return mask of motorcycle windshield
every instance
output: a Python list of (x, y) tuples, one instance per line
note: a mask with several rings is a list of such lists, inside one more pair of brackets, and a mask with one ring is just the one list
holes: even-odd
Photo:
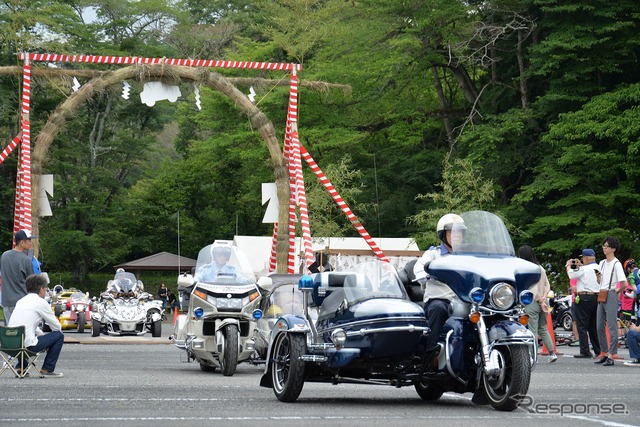
[(303, 294), (299, 289), (297, 284), (286, 284), (274, 289), (269, 297), (269, 307), (265, 315), (268, 318), (277, 318), (284, 314), (304, 315)]
[(506, 227), (500, 218), (492, 213), (481, 211), (473, 211), (461, 214), (465, 224), (456, 224), (452, 232), (452, 255), (435, 259), (428, 265), (427, 270), (431, 278), (446, 283), (458, 296), (462, 301), (469, 302), (469, 292), (477, 286), (488, 291), (494, 284), (505, 282), (513, 286), (518, 294), (538, 282), (540, 278), (540, 266), (516, 257), (512, 242)]
[(74, 292), (70, 297), (69, 299), (73, 302), (86, 302), (90, 299), (84, 293), (80, 292)]
[(111, 287), (110, 291), (125, 293), (129, 293), (137, 291), (137, 281), (136, 277), (133, 273), (129, 272), (122, 272), (114, 274), (114, 279), (110, 282)]
[(350, 272), (345, 272), (344, 282), (343, 286), (346, 299), (349, 303), (353, 303), (367, 299), (382, 298), (397, 298), (402, 299), (406, 298), (403, 286), (395, 269), (390, 263), (378, 261), (375, 261), (356, 264)]
[(490, 255), (515, 256), (515, 252), (511, 238), (505, 225), (501, 219), (496, 215), (492, 213), (484, 211), (470, 211), (460, 215), (463, 219), (465, 223), (455, 223), (452, 228), (452, 248), (454, 254)]
[(256, 279), (250, 263), (247, 257), (243, 251), (237, 247), (230, 244), (224, 244), (214, 243), (201, 249), (198, 255), (194, 279), (199, 282), (222, 284), (242, 284), (255, 283)]

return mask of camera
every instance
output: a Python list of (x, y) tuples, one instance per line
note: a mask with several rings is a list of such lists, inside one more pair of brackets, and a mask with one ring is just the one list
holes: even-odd
[(576, 259), (572, 259), (570, 265), (571, 269), (575, 270), (578, 269), (577, 261)]

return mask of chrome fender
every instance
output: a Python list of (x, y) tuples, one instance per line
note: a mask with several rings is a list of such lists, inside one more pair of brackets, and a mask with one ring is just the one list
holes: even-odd
[(101, 322), (103, 317), (102, 314), (101, 314), (97, 312), (91, 312), (91, 319), (94, 320)]

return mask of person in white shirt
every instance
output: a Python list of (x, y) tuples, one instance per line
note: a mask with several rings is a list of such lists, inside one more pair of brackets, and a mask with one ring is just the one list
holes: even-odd
[(569, 279), (576, 279), (575, 289), (571, 289), (576, 293), (575, 305), (576, 318), (580, 347), (580, 353), (573, 356), (577, 358), (591, 358), (592, 356), (589, 346), (589, 340), (593, 347), (596, 357), (599, 357), (601, 351), (597, 331), (597, 297), (600, 286), (598, 280), (599, 269), (598, 265), (595, 261), (595, 251), (589, 247), (582, 250), (581, 259), (572, 259), (567, 261), (565, 266)]
[[(604, 292), (607, 296), (606, 302), (598, 302), (597, 315), (597, 326), (599, 341), (602, 350), (605, 354), (599, 359), (595, 363), (605, 366), (613, 366), (618, 347), (618, 337), (617, 316), (619, 299), (618, 295), (626, 289), (627, 283), (627, 279), (622, 265), (616, 257), (616, 253), (620, 248), (620, 243), (618, 239), (614, 237), (609, 236), (604, 239), (602, 249), (606, 259), (601, 262), (599, 268), (601, 273), (600, 292)], [(607, 342), (607, 329), (609, 333), (609, 339)]]
[[(52, 312), (51, 307), (45, 300), (47, 282), (45, 276), (33, 274), (27, 277), (26, 282), (27, 295), (18, 300), (9, 322), (8, 327), (25, 326), (25, 345), (28, 350), (35, 352), (47, 351), (41, 370), (42, 375), (46, 377), (62, 377), (63, 373), (55, 372), (55, 368), (65, 339), (59, 322)], [(40, 330), (39, 325), (43, 320), (49, 326), (52, 332), (45, 334)], [(21, 366), (16, 367), (20, 370), (25, 368)]]

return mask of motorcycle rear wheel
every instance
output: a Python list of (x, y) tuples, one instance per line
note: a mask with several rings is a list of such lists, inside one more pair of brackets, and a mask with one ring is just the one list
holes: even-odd
[(299, 396), (302, 390), (304, 384), (305, 370), (305, 362), (299, 359), (305, 353), (305, 336), (301, 334), (285, 333), (281, 333), (277, 338), (274, 344), (272, 363), (272, 381), (274, 393), (278, 400), (284, 402), (294, 402)]
[(77, 332), (80, 333), (84, 333), (86, 321), (86, 313), (84, 312), (81, 312), (77, 313)]
[(516, 409), (528, 391), (531, 373), (530, 353), (527, 346), (522, 345), (514, 345), (510, 346), (502, 346), (494, 348), (500, 353), (500, 359), (501, 371), (497, 378), (487, 378), (486, 374), (482, 373), (482, 385), (485, 391), (490, 404), (495, 409), (501, 411), (512, 411)]
[(224, 376), (231, 376), (235, 373), (238, 361), (238, 339), (239, 333), (237, 324), (229, 324), (224, 327), (223, 332), (224, 339), (223, 346), (223, 353), (219, 356), (220, 358), (221, 371)]

